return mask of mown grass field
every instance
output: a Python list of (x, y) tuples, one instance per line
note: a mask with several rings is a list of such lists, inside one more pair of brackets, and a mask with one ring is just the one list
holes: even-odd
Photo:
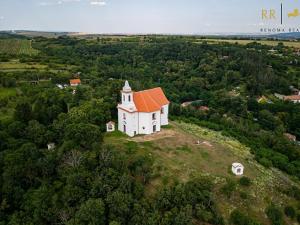
[[(152, 158), (154, 162), (153, 169), (153, 177), (150, 183), (147, 187), (146, 194), (150, 196), (160, 189), (162, 186), (178, 182), (185, 182), (191, 178), (199, 176), (208, 176), (214, 181), (215, 185), (214, 195), (220, 211), (227, 221), (232, 210), (238, 208), (247, 213), (261, 222), (268, 225), (268, 221), (265, 215), (265, 209), (271, 202), (284, 207), (287, 203), (296, 205), (296, 201), (283, 194), (279, 189), (286, 188), (292, 185), (300, 185), (295, 183), (288, 176), (277, 170), (273, 169), (266, 169), (255, 161), (248, 148), (233, 138), (225, 137), (221, 133), (191, 124), (180, 122), (172, 122), (172, 128), (164, 129), (163, 132), (153, 136), (141, 136), (133, 138), (129, 138), (117, 132), (112, 134), (108, 134), (105, 138), (105, 143), (117, 146), (126, 146), (131, 150), (148, 156)], [(227, 179), (232, 179), (238, 183), (239, 178), (235, 176), (231, 173), (231, 164), (234, 162), (241, 162), (245, 167), (245, 176), (249, 177), (252, 183), (250, 187), (245, 187), (238, 185), (230, 198), (224, 195), (221, 190)], [(241, 193), (246, 194), (247, 198), (242, 198)], [(286, 219), (289, 225), (292, 223)]]
[(3, 53), (17, 55), (23, 55), (21, 54), (28, 55), (34, 55), (38, 54), (38, 50), (32, 48), (31, 40), (17, 39), (0, 39), (0, 53)]
[(197, 41), (201, 42), (205, 41), (212, 44), (229, 43), (233, 44), (237, 43), (241, 45), (246, 45), (250, 43), (256, 42), (264, 45), (275, 46), (279, 45), (277, 44), (279, 43), (283, 43), (284, 45), (289, 47), (300, 48), (300, 42), (298, 41), (280, 41), (262, 40), (243, 40), (225, 39), (200, 39)]

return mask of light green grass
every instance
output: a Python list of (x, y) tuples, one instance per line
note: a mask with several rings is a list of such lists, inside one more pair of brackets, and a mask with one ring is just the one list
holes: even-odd
[(34, 55), (38, 54), (38, 50), (32, 48), (32, 44), (31, 40), (15, 39), (1, 39), (0, 42), (0, 53), (12, 54), (17, 55), (25, 54), (26, 55)]
[(15, 96), (16, 94), (16, 89), (14, 88), (0, 88), (0, 98), (9, 97)]
[(27, 70), (25, 71), (32, 70), (45, 70), (47, 67), (47, 65), (43, 65), (35, 63), (22, 63), (18, 61), (20, 60), (11, 60), (13, 61), (5, 62), (0, 62), (0, 70), (8, 72), (9, 71), (22, 71)]

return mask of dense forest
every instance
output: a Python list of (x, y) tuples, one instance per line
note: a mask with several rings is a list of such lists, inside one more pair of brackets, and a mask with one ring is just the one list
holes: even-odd
[[(128, 37), (104, 37), (92, 39), (72, 38), (63, 36), (54, 39), (39, 37), (32, 39), (32, 47), (37, 50), (39, 54), (15, 54), (0, 52), (0, 63), (18, 66), (29, 65), (24, 69), (0, 69), (0, 105), (1, 109), (0, 118), (0, 224), (107, 224), (111, 225), (124, 224), (160, 224), (164, 225), (205, 224), (260, 224), (243, 212), (234, 209), (229, 221), (225, 221), (216, 206), (217, 199), (212, 198), (213, 182), (205, 177), (196, 178), (184, 183), (177, 183), (163, 187), (153, 196), (149, 197), (145, 191), (145, 187), (152, 178), (152, 158), (125, 149), (119, 149), (104, 143), (105, 125), (108, 120), (117, 120), (116, 106), (119, 101), (119, 92), (125, 80), (129, 80), (135, 91), (158, 86), (162, 87), (171, 102), (170, 115), (172, 120), (181, 120), (221, 132), (226, 136), (233, 137), (250, 148), (257, 162), (268, 168), (277, 168), (298, 181), (300, 177), (300, 105), (278, 99), (273, 94), (292, 95), (291, 87), (300, 88), (300, 58), (295, 49), (287, 47), (280, 43), (275, 47), (264, 45), (254, 42), (246, 45), (230, 44), (209, 44), (194, 37), (166, 37), (150, 36)], [(284, 211), (286, 216), (300, 221), (300, 190), (296, 187), (292, 187), (288, 194), (299, 200), (299, 208), (287, 206)], [(266, 215), (272, 224), (285, 224), (283, 214), (277, 206), (271, 204), (266, 210)], [(84, 84), (76, 88), (74, 95), (70, 86), (60, 90), (56, 84), (68, 84), (70, 78), (80, 78)], [(286, 139), (285, 132), (297, 136), (297, 142)], [(55, 143), (55, 151), (46, 150), (48, 143)], [(262, 103), (256, 100), (265, 95), (269, 100)], [(181, 107), (182, 102), (193, 102), (188, 107)], [(13, 89), (16, 93), (10, 95), (2, 94)], [(207, 111), (199, 110), (200, 106), (209, 107)], [(6, 36), (2, 39), (12, 39)]]

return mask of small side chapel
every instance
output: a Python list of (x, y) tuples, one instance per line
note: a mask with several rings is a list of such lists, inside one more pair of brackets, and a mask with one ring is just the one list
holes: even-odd
[(118, 130), (125, 133), (129, 136), (132, 137), (139, 134), (150, 134), (158, 132), (161, 130), (161, 126), (168, 125), (169, 100), (166, 97), (163, 91), (160, 87), (155, 88), (137, 92), (133, 92), (127, 80), (121, 92), (122, 102), (117, 106), (118, 110)]

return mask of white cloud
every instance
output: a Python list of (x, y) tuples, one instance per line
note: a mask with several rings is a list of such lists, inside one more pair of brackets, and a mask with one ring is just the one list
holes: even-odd
[(4, 16), (0, 16), (0, 20), (4, 20), (5, 19)]
[(88, 3), (93, 6), (104, 6), (106, 5), (106, 1), (104, 0), (46, 0), (48, 1), (44, 1), (37, 3), (41, 6), (48, 6), (61, 5), (69, 3), (76, 3), (83, 2)]
[(102, 0), (92, 0), (91, 2), (90, 0), (90, 5), (99, 6), (105, 6), (106, 4), (106, 2)]
[(60, 5), (66, 3), (81, 2), (81, 0), (56, 0), (54, 1), (53, 1), (39, 2), (40, 7), (41, 6), (45, 6)]
[(58, 1), (54, 2), (39, 2), (38, 4), (41, 6), (49, 6), (62, 4), (62, 2), (61, 1)]

